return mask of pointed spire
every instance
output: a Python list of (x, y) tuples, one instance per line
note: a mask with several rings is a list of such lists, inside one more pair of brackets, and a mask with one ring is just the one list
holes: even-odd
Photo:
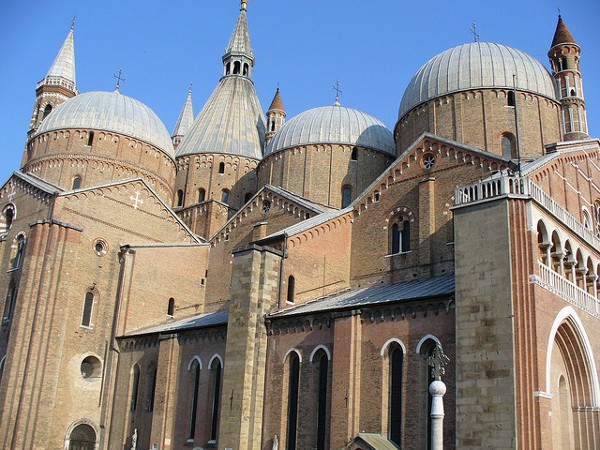
[(574, 39), (566, 25), (562, 19), (561, 15), (559, 13), (558, 21), (551, 47), (561, 44), (568, 43), (577, 43)]
[(273, 111), (280, 111), (285, 112), (284, 106), (281, 98), (280, 91), (279, 87), (278, 87), (275, 94), (267, 113)]
[(247, 1), (242, 1), (241, 4), (240, 14), (227, 47), (226, 48), (223, 60), (234, 55), (241, 56), (245, 56), (253, 61), (254, 57), (250, 42), (249, 29), (248, 27), (246, 7)]
[(176, 124), (172, 136), (175, 144), (176, 140), (180, 141), (182, 137), (186, 135), (193, 124), (194, 120), (193, 106), (192, 101), (192, 87), (190, 83), (190, 86), (187, 97)]
[(74, 19), (70, 30), (55, 59), (46, 76), (45, 80), (43, 80), (44, 84), (57, 84), (60, 78), (67, 83), (69, 88), (74, 91), (76, 90), (75, 59), (74, 44)]

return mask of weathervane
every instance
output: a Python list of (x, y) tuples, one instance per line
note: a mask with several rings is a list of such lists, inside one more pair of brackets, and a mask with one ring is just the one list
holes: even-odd
[(120, 68), (118, 72), (118, 74), (113, 74), (113, 77), (117, 79), (116, 87), (116, 91), (119, 92), (120, 86), (121, 81), (125, 82), (126, 80), (123, 76), (122, 78), (123, 72), (122, 68)]
[(431, 373), (434, 380), (441, 380), (441, 376), (445, 374), (445, 367), (451, 360), (444, 354), (442, 349), (440, 343), (436, 343), (436, 345), (433, 351), (433, 354), (427, 358), (427, 362), (430, 367), (432, 367)]
[(477, 22), (473, 21), (471, 26), (469, 30), (472, 35), (473, 33), (474, 41), (474, 42), (478, 42), (480, 38), (480, 36), (477, 32), (477, 28), (476, 23)]
[(334, 105), (335, 105), (339, 106), (340, 95), (343, 93), (342, 89), (340, 87), (340, 82), (341, 81), (337, 80), (335, 85), (332, 86), (332, 89), (336, 91), (336, 97)]
[(75, 23), (76, 19), (76, 15), (75, 17), (74, 15), (71, 21), (71, 30), (74, 30)]

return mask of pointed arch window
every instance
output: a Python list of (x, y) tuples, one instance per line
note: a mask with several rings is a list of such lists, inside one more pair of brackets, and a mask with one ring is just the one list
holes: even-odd
[(286, 301), (289, 303), (294, 303), (295, 301), (295, 277), (291, 275), (288, 277), (287, 296)]
[(94, 301), (94, 294), (91, 290), (85, 293), (83, 308), (82, 314), (81, 325), (83, 327), (90, 328), (92, 323), (92, 316)]
[(179, 207), (183, 206), (183, 190), (179, 189), (176, 194), (176, 205)]
[(596, 200), (594, 204), (594, 208), (595, 228), (595, 232), (596, 236), (600, 238), (600, 200)]
[(51, 104), (49, 104), (44, 108), (42, 120), (46, 118), (52, 111), (53, 108)]
[(225, 171), (225, 164), (224, 162), (220, 162), (219, 165), (218, 173), (221, 174), (223, 174)]
[(211, 368), (213, 398), (211, 416), (210, 441), (216, 441), (218, 427), (220, 403), (221, 391), (221, 382), (222, 368), (220, 360), (214, 357)]
[(157, 367), (153, 364), (148, 367), (147, 372), (147, 384), (146, 407), (146, 411), (153, 411), (155, 398), (156, 383), (157, 373)]
[(518, 155), (517, 155), (515, 142), (516, 142), (514, 135), (511, 133), (507, 132), (503, 133), (501, 138), (502, 156), (506, 159), (517, 159)]
[(0, 234), (6, 233), (11, 227), (14, 221), (15, 215), (15, 206), (11, 203), (5, 206), (0, 217)]
[(249, 66), (246, 62), (243, 66), (243, 76), (247, 77), (249, 74)]
[(345, 208), (350, 205), (350, 204), (352, 200), (352, 187), (348, 185), (342, 187), (342, 208)]
[(169, 298), (168, 302), (167, 313), (168, 316), (173, 317), (175, 308), (175, 302), (174, 298)]
[(206, 193), (205, 189), (201, 188), (198, 191), (198, 203), (204, 202), (205, 201)]
[(24, 234), (20, 233), (15, 239), (12, 248), (12, 252), (13, 256), (11, 259), (11, 269), (17, 269), (21, 268), (23, 260), (25, 245), (26, 240)]
[(222, 191), (221, 200), (223, 203), (228, 204), (229, 204), (229, 192), (227, 189), (223, 189)]
[(7, 293), (4, 311), (3, 318), (3, 324), (7, 324), (11, 321), (13, 314), (14, 306), (15, 304), (17, 291), (14, 282), (11, 282)]
[(131, 395), (130, 408), (131, 412), (135, 412), (137, 408), (138, 396), (140, 376), (140, 370), (139, 365), (135, 364), (133, 369), (132, 382), (132, 388)]
[(291, 450), (296, 450), (297, 427), (298, 413), (299, 387), (300, 365), (300, 360), (298, 354), (295, 352), (291, 352), (289, 356), (288, 391), (287, 425), (287, 430), (286, 449)]
[(404, 353), (402, 348), (399, 345), (391, 344), (389, 354), (389, 428), (388, 432), (390, 440), (399, 446), (401, 445), (402, 435), (402, 410), (403, 378), (403, 365)]
[(235, 75), (239, 75), (240, 73), (241, 65), (240, 61), (236, 61), (234, 62), (233, 73)]
[(94, 138), (94, 133), (93, 131), (89, 131), (88, 136), (87, 146), (92, 146)]
[(403, 216), (399, 216), (393, 223), (390, 230), (391, 235), (390, 238), (390, 254), (395, 254), (409, 252), (410, 250), (410, 228), (411, 223), (409, 219)]
[(190, 422), (189, 432), (188, 436), (188, 440), (194, 440), (195, 436), (196, 428), (197, 417), (198, 401), (199, 390), (200, 374), (200, 365), (197, 359), (194, 359), (191, 366), (191, 370), (193, 383), (192, 400)]
[(328, 413), (329, 377), (329, 358), (326, 352), (320, 349), (315, 358), (317, 365), (318, 372), (317, 383), (318, 388), (317, 397), (317, 406), (316, 449), (319, 450), (325, 450), (327, 441), (326, 436), (327, 431)]

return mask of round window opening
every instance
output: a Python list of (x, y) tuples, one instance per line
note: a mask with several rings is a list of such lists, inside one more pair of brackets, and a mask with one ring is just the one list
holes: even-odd
[(94, 243), (93, 247), (95, 252), (98, 256), (104, 256), (108, 251), (108, 245), (105, 241), (101, 239), (97, 239)]
[(432, 169), (435, 163), (436, 159), (434, 155), (432, 154), (427, 154), (423, 156), (422, 160), (422, 164), (425, 169)]
[(94, 356), (87, 356), (81, 363), (80, 369), (81, 375), (85, 379), (97, 378), (100, 376), (101, 366), (100, 360)]

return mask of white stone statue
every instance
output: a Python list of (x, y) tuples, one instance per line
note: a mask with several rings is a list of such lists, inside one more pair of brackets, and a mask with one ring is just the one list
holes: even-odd
[(278, 450), (279, 444), (278, 440), (278, 436), (276, 435), (274, 435), (273, 440), (272, 450)]
[(136, 427), (132, 436), (132, 443), (131, 450), (137, 450), (137, 438), (138, 432)]

